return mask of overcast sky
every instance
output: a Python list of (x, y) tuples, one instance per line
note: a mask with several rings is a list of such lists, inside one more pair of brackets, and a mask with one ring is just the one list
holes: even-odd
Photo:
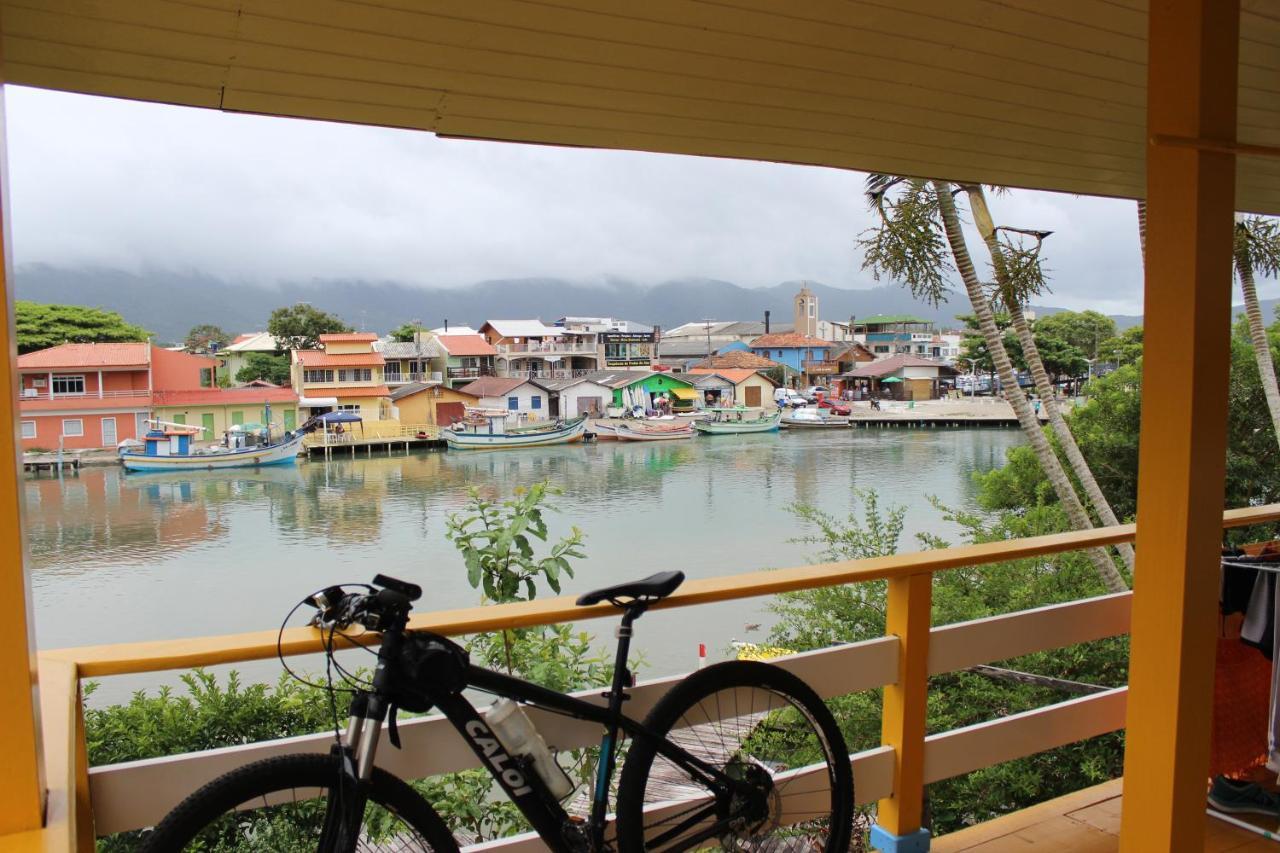
[[(16, 262), (191, 270), (262, 283), (344, 277), (458, 286), (485, 279), (546, 276), (588, 281), (610, 275), (647, 283), (692, 276), (718, 278), (753, 287), (806, 278), (841, 287), (870, 287), (854, 238), (872, 222), (861, 195), (863, 174), (828, 169), (701, 158), (436, 139), (425, 133), (230, 114), (8, 87), (8, 129)], [(1054, 231), (1047, 248), (1054, 292), (1040, 303), (1115, 313), (1141, 313), (1141, 273), (1133, 202), (1019, 191), (991, 200), (998, 222)]]

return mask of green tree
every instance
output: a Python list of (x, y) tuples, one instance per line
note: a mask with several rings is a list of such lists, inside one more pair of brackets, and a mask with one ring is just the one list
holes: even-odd
[(417, 324), (405, 323), (390, 332), (390, 336), (397, 342), (412, 342), (420, 328)]
[(293, 306), (278, 308), (271, 313), (267, 326), (268, 332), (276, 338), (279, 347), (283, 350), (314, 349), (319, 347), (319, 337), (324, 334), (348, 332), (352, 329), (340, 318), (305, 303), (299, 303)]
[(136, 342), (149, 340), (151, 333), (142, 327), (129, 323), (118, 313), (96, 308), (72, 305), (47, 304), (20, 300), (15, 303), (16, 333), (19, 353), (26, 353), (70, 342), (75, 343)]
[(1083, 352), (1077, 347), (1054, 335), (1042, 332), (1038, 323), (1033, 332), (1036, 346), (1044, 368), (1055, 385), (1064, 377), (1074, 378), (1085, 375), (1088, 371), (1089, 363)]
[(1266, 399), (1275, 439), (1280, 442), (1280, 386), (1277, 382), (1274, 357), (1271, 351), (1257, 296), (1255, 274), (1274, 278), (1280, 270), (1280, 227), (1275, 220), (1261, 217), (1249, 217), (1237, 214), (1234, 236), (1234, 266), (1240, 282), (1246, 311), (1247, 328), (1255, 355), (1260, 380)]
[(1116, 336), (1117, 328), (1114, 320), (1096, 311), (1087, 310), (1082, 312), (1064, 311), (1039, 318), (1034, 322), (1034, 329), (1038, 337), (1042, 334), (1055, 337), (1080, 351), (1085, 359), (1098, 359), (1098, 349), (1101, 343)]
[(192, 328), (187, 334), (184, 340), (184, 345), (189, 352), (198, 353), (206, 353), (213, 349), (223, 349), (232, 339), (231, 335), (214, 324), (200, 324)]
[(241, 383), (246, 383), (258, 380), (262, 380), (278, 385), (288, 385), (291, 380), (289, 355), (255, 352), (245, 354), (243, 366), (236, 372), (235, 381)]
[(1118, 365), (1132, 364), (1141, 357), (1143, 341), (1143, 328), (1139, 326), (1133, 326), (1116, 336), (1100, 342), (1098, 349), (1098, 360)]

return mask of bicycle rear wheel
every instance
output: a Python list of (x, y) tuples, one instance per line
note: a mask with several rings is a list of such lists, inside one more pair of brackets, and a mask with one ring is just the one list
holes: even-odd
[[(339, 787), (338, 759), (333, 755), (301, 754), (261, 760), (221, 776), (189, 796), (144, 837), (144, 853), (176, 853), (181, 850), (208, 853), (251, 850), (316, 853), (322, 835), (327, 803)], [(397, 851), (453, 853), (459, 849), (446, 825), (430, 805), (405, 782), (375, 768), (356, 851), (386, 853)]]
[(622, 853), (651, 850), (716, 849), (739, 851), (778, 850), (847, 851), (851, 839), (854, 801), (850, 761), (842, 735), (824, 702), (802, 680), (775, 666), (755, 662), (740, 661), (718, 664), (693, 674), (663, 697), (644, 721), (647, 728), (733, 778), (749, 783), (752, 795), (719, 798), (693, 774), (657, 752), (655, 743), (635, 738), (622, 771), (617, 807), (617, 844)]

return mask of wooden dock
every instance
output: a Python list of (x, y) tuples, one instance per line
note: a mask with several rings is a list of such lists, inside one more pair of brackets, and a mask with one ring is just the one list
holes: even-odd
[(24, 452), (22, 460), (24, 472), (39, 474), (44, 471), (60, 474), (68, 470), (78, 475), (82, 465), (82, 461), (79, 454), (74, 452), (54, 453), (38, 453)]

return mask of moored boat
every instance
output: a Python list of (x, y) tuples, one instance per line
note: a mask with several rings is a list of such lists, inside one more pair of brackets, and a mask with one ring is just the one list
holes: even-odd
[(143, 438), (143, 450), (121, 450), (119, 454), (123, 467), (130, 472), (181, 471), (195, 471), (294, 464), (304, 437), (304, 431), (286, 432), (281, 440), (272, 443), (269, 428), (258, 432), (228, 431), (222, 444), (209, 447), (194, 447), (192, 441), (204, 428), (160, 421), (151, 421), (152, 427)]
[(514, 449), (576, 442), (581, 441), (586, 430), (587, 420), (585, 414), (568, 421), (550, 421), (543, 424), (534, 424), (511, 428), (506, 425), (506, 413), (469, 410), (464, 419), (443, 430), (442, 434), (450, 449), (465, 450), (483, 450)]
[(750, 410), (739, 407), (737, 408), (719, 408), (711, 409), (712, 419), (694, 422), (693, 427), (700, 432), (711, 435), (718, 434), (737, 434), (771, 432), (779, 428), (781, 417), (780, 411), (769, 414), (759, 413), (754, 417), (745, 417)]
[(692, 424), (686, 422), (678, 425), (663, 425), (659, 426), (650, 424), (622, 423), (618, 424), (616, 430), (617, 439), (621, 441), (654, 441), (688, 439), (695, 435)]
[(832, 414), (827, 410), (814, 407), (806, 407), (791, 411), (781, 415), (780, 426), (787, 428), (848, 428), (850, 424), (850, 417)]
[(591, 424), (591, 431), (594, 432), (597, 441), (613, 441), (618, 440), (617, 435), (617, 424), (600, 421), (596, 421)]

